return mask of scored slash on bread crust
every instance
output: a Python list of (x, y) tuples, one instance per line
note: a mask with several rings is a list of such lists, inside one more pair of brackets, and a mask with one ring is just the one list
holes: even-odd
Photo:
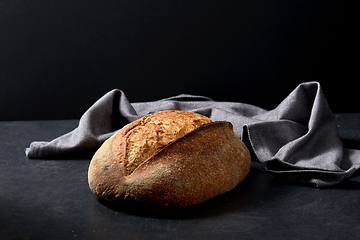
[[(160, 148), (191, 131), (207, 123), (213, 122), (212, 120), (202, 115), (189, 112), (171, 110), (167, 111), (163, 111), (143, 117), (133, 125), (135, 125), (126, 135), (126, 152), (124, 161), (125, 165), (125, 175), (128, 176), (143, 162), (152, 155)], [(116, 152), (116, 149), (112, 150)]]
[[(180, 111), (163, 111), (142, 118), (125, 126), (106, 141), (95, 154), (90, 164), (88, 174), (89, 186), (93, 193), (99, 197), (114, 201), (118, 200), (129, 199), (142, 202), (156, 207), (169, 208), (187, 207), (207, 200), (230, 190), (240, 183), (246, 177), (251, 165), (250, 154), (246, 147), (233, 131), (231, 123), (227, 122), (215, 122), (201, 115)], [(149, 144), (156, 147), (143, 154), (135, 151), (131, 152), (144, 160), (138, 161), (134, 156), (135, 166), (129, 167), (132, 163), (127, 161), (129, 150), (129, 145), (138, 138), (131, 138), (133, 131), (145, 129), (138, 127), (161, 121), (162, 118), (169, 122), (165, 140), (157, 144)], [(184, 121), (187, 131), (181, 127), (177, 128), (181, 123), (174, 127), (175, 123), (170, 123), (174, 117), (179, 119), (180, 114), (187, 116), (175, 122)], [(148, 140), (152, 131), (142, 131), (142, 137)], [(142, 150), (142, 143), (133, 149)], [(190, 123), (198, 122), (189, 128)], [(149, 125), (150, 128), (157, 127)]]

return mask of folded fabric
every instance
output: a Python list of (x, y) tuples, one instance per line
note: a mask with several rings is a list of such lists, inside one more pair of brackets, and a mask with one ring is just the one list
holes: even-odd
[(344, 149), (339, 135), (335, 118), (322, 91), (319, 82), (308, 82), (301, 84), (282, 101), (275, 109), (268, 111), (253, 105), (234, 102), (217, 102), (206, 97), (182, 94), (178, 96), (150, 102), (130, 103), (123, 92), (117, 89), (111, 91), (101, 98), (83, 114), (76, 129), (49, 142), (32, 142), (29, 148), (25, 151), (28, 158), (50, 158), (66, 154), (68, 156), (99, 148), (103, 142), (115, 132), (126, 124), (148, 114), (162, 110), (182, 110), (196, 112), (207, 116), (216, 121), (228, 121), (233, 124), (235, 133), (242, 139), (257, 160), (261, 162), (264, 170), (271, 173), (295, 182), (309, 184), (319, 187), (332, 186), (351, 176), (360, 166), (360, 150)]

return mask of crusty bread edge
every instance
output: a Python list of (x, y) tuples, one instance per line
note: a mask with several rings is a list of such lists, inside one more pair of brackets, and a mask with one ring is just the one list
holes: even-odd
[[(202, 126), (161, 148), (154, 155), (138, 166), (138, 167), (133, 173), (126, 177), (124, 175), (124, 167), (122, 162), (118, 158), (123, 156), (113, 156), (113, 142), (116, 137), (124, 137), (131, 129), (140, 123), (135, 121), (124, 128), (115, 134), (104, 143), (104, 146), (99, 149), (94, 156), (89, 167), (89, 186), (93, 193), (99, 197), (113, 201), (125, 199), (129, 198), (138, 201), (146, 202), (150, 205), (159, 206), (163, 208), (177, 208), (190, 206), (207, 200), (230, 190), (240, 183), (246, 176), (250, 169), (251, 161), (249, 152), (244, 144), (233, 132), (231, 123), (225, 121), (209, 123)], [(232, 132), (231, 140), (233, 145), (241, 148), (243, 156), (240, 164), (242, 169), (238, 176), (234, 173), (234, 169), (227, 169), (228, 173), (235, 176), (236, 180), (230, 186), (226, 186), (218, 191), (208, 191), (204, 196), (196, 197), (187, 196), (187, 192), (181, 192), (185, 197), (175, 196), (170, 196), (166, 187), (170, 184), (169, 175), (160, 172), (156, 177), (152, 169), (161, 165), (153, 165), (153, 162), (160, 161), (166, 151), (174, 151), (191, 138), (195, 138), (200, 135), (209, 128), (216, 129), (226, 128)], [(157, 169), (160, 171), (165, 171), (170, 169)], [(154, 175), (149, 178), (149, 171)], [(173, 163), (178, 159), (172, 159)], [(163, 191), (167, 191), (165, 197)]]

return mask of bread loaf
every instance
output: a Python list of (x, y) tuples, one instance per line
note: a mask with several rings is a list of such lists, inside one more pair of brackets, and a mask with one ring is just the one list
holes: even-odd
[(145, 116), (125, 126), (102, 144), (91, 160), (88, 173), (88, 180), (91, 191), (99, 197), (113, 201), (129, 199), (157, 207), (168, 208), (176, 208), (187, 207), (205, 201), (230, 190), (240, 183), (248, 173), (251, 165), (250, 155), (248, 150), (241, 140), (237, 137), (233, 131), (231, 123), (227, 122), (215, 122), (208, 118), (199, 114), (184, 111), (166, 110)]

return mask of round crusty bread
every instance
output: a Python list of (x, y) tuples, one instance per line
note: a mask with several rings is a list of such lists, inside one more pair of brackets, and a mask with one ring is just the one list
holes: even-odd
[(187, 207), (205, 201), (232, 189), (244, 179), (250, 170), (251, 163), (249, 151), (244, 144), (234, 133), (231, 123), (225, 121), (215, 122), (208, 118), (199, 114), (185, 111), (166, 110), (145, 116), (125, 126), (102, 144), (91, 160), (88, 173), (88, 180), (91, 191), (99, 197), (112, 201), (128, 199), (139, 201), (152, 206), (166, 208), (174, 208)]

